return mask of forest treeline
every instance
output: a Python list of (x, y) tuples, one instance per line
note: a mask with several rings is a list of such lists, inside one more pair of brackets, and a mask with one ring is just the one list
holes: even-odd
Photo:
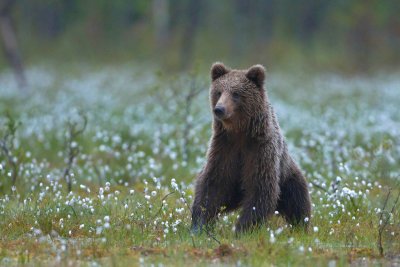
[(122, 57), (137, 60), (157, 60), (179, 68), (191, 66), (196, 62), (207, 62), (215, 60), (226, 60), (233, 64), (247, 64), (254, 61), (275, 63), (305, 61), (316, 66), (328, 66), (358, 70), (368, 70), (371, 66), (382, 65), (389, 66), (396, 65), (400, 59), (400, 1), (392, 0), (346, 0), (328, 1), (310, 0), (300, 1), (278, 0), (201, 0), (114, 0), (18, 0), (11, 11), (23, 57), (30, 59), (44, 58), (57, 54), (73, 58)]

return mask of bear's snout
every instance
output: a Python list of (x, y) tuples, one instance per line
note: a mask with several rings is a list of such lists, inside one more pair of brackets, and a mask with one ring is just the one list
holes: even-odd
[(221, 119), (222, 118), (225, 116), (225, 108), (222, 106), (216, 106), (213, 111), (214, 111), (215, 116)]

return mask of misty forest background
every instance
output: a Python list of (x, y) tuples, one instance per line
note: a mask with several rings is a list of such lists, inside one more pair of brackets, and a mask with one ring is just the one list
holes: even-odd
[[(178, 0), (118, 0), (114, 1), (102, 0), (91, 1), (67, 0), (23, 0), (17, 1), (1, 0), (1, 13), (3, 45), (4, 49), (4, 18), (10, 19), (16, 38), (20, 56), (25, 64), (47, 61), (62, 63), (79, 61), (92, 62), (135, 62), (160, 64), (164, 70), (180, 70), (199, 66), (208, 67), (212, 61), (221, 60), (233, 66), (245, 66), (256, 63), (262, 63), (274, 68), (297, 68), (307, 66), (313, 69), (323, 69), (337, 71), (344, 73), (365, 72), (397, 67), (400, 59), (400, 2), (395, 0), (381, 1), (377, 0), (357, 1), (344, 0), (334, 1), (281, 1), (271, 0), (263, 1), (231, 0), (214, 1)], [(0, 69), (9, 66), (9, 61), (3, 54), (0, 58)]]

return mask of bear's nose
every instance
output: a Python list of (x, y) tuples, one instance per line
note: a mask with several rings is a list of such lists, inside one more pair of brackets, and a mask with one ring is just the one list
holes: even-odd
[(217, 117), (221, 118), (220, 117), (224, 116), (225, 112), (225, 108), (221, 106), (216, 106), (214, 109), (214, 113)]

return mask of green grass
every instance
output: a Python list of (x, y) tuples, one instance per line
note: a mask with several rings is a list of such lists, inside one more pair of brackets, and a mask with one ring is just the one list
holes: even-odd
[[(310, 75), (282, 72), (269, 74), (267, 89), (292, 153), (306, 174), (313, 202), (313, 212), (309, 232), (292, 228), (278, 215), (251, 233), (236, 237), (233, 228), (238, 213), (222, 214), (212, 230), (199, 236), (190, 234), (190, 207), (193, 197), (193, 180), (204, 162), (208, 140), (211, 134), (211, 118), (208, 101), (208, 73), (168, 77), (127, 65), (93, 66), (65, 65), (60, 67), (46, 66), (33, 66), (27, 69), (31, 87), (27, 96), (19, 93), (9, 72), (0, 73), (0, 140), (10, 133), (6, 144), (11, 154), (0, 153), (0, 264), (53, 265), (57, 264), (88, 265), (98, 264), (111, 265), (239, 265), (328, 266), (398, 264), (400, 260), (400, 222), (399, 205), (391, 211), (399, 190), (400, 168), (400, 114), (397, 109), (400, 98), (400, 81), (395, 74), (377, 74), (372, 77), (344, 78), (331, 73)], [(68, 193), (63, 174), (68, 164), (68, 145), (80, 150), (71, 167), (72, 192)], [(68, 141), (68, 122), (82, 125), (84, 116), (88, 121), (85, 131)], [(383, 223), (389, 222), (382, 230), (383, 257), (377, 245), (381, 213)], [(186, 96), (197, 88), (202, 90), (190, 105), (188, 115)], [(9, 131), (10, 116), (19, 124), (14, 134)], [(13, 165), (17, 166), (16, 185), (12, 185)], [(383, 212), (384, 202), (391, 187), (391, 195)]]

